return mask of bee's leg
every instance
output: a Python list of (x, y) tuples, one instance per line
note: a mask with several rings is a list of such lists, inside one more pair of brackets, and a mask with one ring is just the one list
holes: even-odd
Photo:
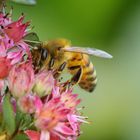
[(54, 65), (55, 60), (52, 58), (51, 58), (49, 63), (49, 67), (48, 70), (52, 70), (52, 69)]
[(80, 65), (79, 68), (75, 75), (69, 80), (64, 83), (63, 84), (64, 89), (62, 90), (64, 91), (68, 88), (69, 89), (73, 86), (77, 84), (77, 82), (78, 84), (80, 80), (82, 75), (82, 69)]
[(82, 74), (82, 69), (80, 65), (78, 72), (77, 70), (77, 72), (69, 81), (68, 87), (69, 86), (70, 87), (76, 84), (80, 81)]
[(65, 61), (64, 63), (62, 63), (59, 67), (54, 73), (54, 78), (56, 78), (57, 79), (65, 68), (67, 64)]

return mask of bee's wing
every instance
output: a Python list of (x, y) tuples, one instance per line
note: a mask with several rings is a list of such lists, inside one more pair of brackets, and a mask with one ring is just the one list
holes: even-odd
[(105, 51), (94, 48), (90, 48), (76, 47), (69, 47), (67, 48), (63, 48), (64, 51), (69, 52), (77, 52), (86, 54), (91, 55), (93, 55), (99, 57), (108, 58), (112, 58), (113, 56), (106, 52)]
[(36, 4), (36, 0), (11, 0), (14, 2), (22, 4), (31, 5), (35, 5)]

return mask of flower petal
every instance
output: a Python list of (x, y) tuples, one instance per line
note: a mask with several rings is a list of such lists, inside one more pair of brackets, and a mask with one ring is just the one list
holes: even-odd
[(41, 133), (40, 140), (50, 140), (50, 133), (47, 131), (41, 131)]
[(28, 136), (30, 140), (40, 140), (40, 133), (36, 131), (30, 130), (26, 130), (24, 133)]
[(75, 132), (69, 127), (65, 125), (67, 124), (63, 123), (58, 123), (58, 124), (54, 129), (57, 131), (66, 135), (75, 135)]

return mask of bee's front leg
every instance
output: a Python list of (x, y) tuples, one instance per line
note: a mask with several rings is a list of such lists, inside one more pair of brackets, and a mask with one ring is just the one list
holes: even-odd
[(55, 59), (53, 58), (51, 58), (49, 62), (48, 70), (52, 70), (55, 62)]

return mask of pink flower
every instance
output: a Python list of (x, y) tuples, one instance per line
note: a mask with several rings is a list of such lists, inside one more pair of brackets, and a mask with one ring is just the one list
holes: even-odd
[(53, 93), (53, 98), (61, 96), (60, 101), (61, 99), (61, 101), (64, 105), (65, 107), (71, 109), (69, 110), (74, 111), (77, 106), (81, 101), (82, 100), (78, 99), (77, 100), (78, 94), (74, 94), (73, 95), (72, 90), (68, 90), (62, 93), (61, 94), (59, 89), (61, 89), (59, 87), (55, 87), (54, 89), (53, 87), (52, 95)]
[(65, 107), (73, 109), (75, 109), (77, 106), (81, 101), (82, 100), (78, 99), (77, 100), (78, 94), (74, 94), (70, 91), (66, 92), (61, 95), (61, 100), (65, 105)]
[(69, 90), (60, 94), (60, 92), (59, 87), (56, 87), (56, 85), (53, 89), (51, 94), (47, 95), (47, 96), (43, 102), (38, 98), (34, 104), (36, 109), (34, 118), (34, 122), (37, 129), (37, 131), (28, 130), (26, 131), (25, 132), (29, 138), (31, 140), (67, 140), (65, 139), (72, 140), (76, 140), (79, 135), (80, 135), (80, 125), (83, 123), (89, 123), (85, 120), (86, 118), (87, 117), (80, 116), (79, 113), (76, 108), (80, 101), (81, 100), (77, 99), (78, 95), (72, 93), (72, 90)]
[[(43, 105), (38, 108), (39, 107), (36, 107), (37, 109), (35, 116), (35, 126), (39, 129), (40, 129), (42, 133), (41, 135), (43, 137), (48, 137), (48, 135), (49, 135), (49, 138), (52, 134), (60, 137), (68, 137), (70, 135), (75, 135), (75, 132), (64, 122), (67, 120), (67, 116), (70, 112), (70, 109), (65, 108), (62, 103), (61, 104), (60, 98), (55, 98), (50, 100)], [(46, 136), (42, 135), (42, 134), (46, 134), (47, 131), (48, 133), (49, 134)]]
[(11, 42), (11, 44), (8, 43), (8, 38), (5, 37), (5, 38), (0, 39), (0, 57), (6, 57), (11, 61), (11, 65), (13, 65), (22, 61), (26, 61), (24, 59), (25, 54), (27, 57), (27, 58), (31, 58), (31, 54), (29, 50), (28, 45), (25, 43), (20, 41), (19, 43), (15, 45)]
[(31, 140), (40, 140), (40, 133), (36, 131), (30, 130), (26, 130), (25, 133), (29, 138)]
[(19, 97), (18, 104), (18, 105), (20, 109), (23, 113), (27, 113), (31, 114), (35, 112), (36, 108), (35, 107), (35, 103), (37, 103), (39, 99), (38, 97), (31, 94), (28, 94), (24, 96), (20, 98)]
[[(31, 55), (29, 51), (29, 49), (26, 43), (23, 42), (21, 45), (19, 45), (12, 47), (9, 49), (7, 49), (7, 59), (8, 57), (11, 61), (12, 66), (13, 65), (17, 63), (19, 63), (27, 60), (24, 60), (24, 57), (26, 54), (27, 58), (32, 57), (29, 55)], [(23, 48), (24, 47), (26, 48)]]
[(26, 94), (30, 93), (31, 90), (33, 85), (34, 79), (34, 72), (31, 64), (29, 63), (24, 63), (22, 64), (21, 64), (13, 66), (13, 67), (10, 72), (9, 74), (8, 81), (9, 89), (11, 93), (14, 97), (18, 98)]
[(21, 16), (18, 21), (13, 22), (9, 24), (6, 26), (5, 25), (4, 31), (8, 36), (10, 38), (16, 42), (20, 41), (22, 39), (26, 32), (26, 28), (29, 26), (29, 22), (23, 23), (25, 24), (22, 23), (24, 19), (24, 16)]
[(51, 71), (49, 71), (43, 70), (45, 71), (40, 71), (39, 73), (35, 75), (35, 83), (33, 88), (33, 92), (35, 92), (38, 96), (42, 97), (51, 93), (52, 89), (53, 89), (55, 80), (54, 79)]
[(84, 121), (85, 117), (79, 116), (77, 114), (76, 106), (79, 104), (80, 100), (78, 99), (76, 94), (72, 94), (72, 92), (71, 91), (64, 93), (60, 94), (59, 92), (59, 88), (56, 87), (56, 91), (53, 90), (52, 95), (49, 95), (44, 104), (40, 102), (39, 104), (35, 104), (36, 108), (35, 119), (35, 125), (37, 128), (37, 129), (41, 130), (40, 137), (40, 138), (43, 137), (44, 139), (51, 140), (55, 140), (53, 139), (59, 140), (63, 140), (67, 139), (74, 140), (79, 136), (80, 132), (80, 124), (87, 121)]
[(14, 23), (9, 16), (11, 16), (9, 13), (9, 15), (4, 13), (0, 13), (0, 27), (1, 25), (0, 33), (1, 31), (0, 38), (0, 57), (6, 57), (10, 59), (12, 65), (18, 63), (22, 61), (26, 61), (24, 59), (25, 54), (27, 57), (29, 61), (31, 58), (31, 52), (30, 52), (28, 44), (27, 44), (22, 40), (23, 36), (27, 33), (26, 30), (26, 29), (29, 24), (29, 22), (23, 24), (22, 22), (24, 18), (24, 16), (21, 16), (18, 21), (14, 21)]
[(78, 115), (75, 113), (71, 114), (70, 114), (67, 116), (70, 127), (74, 130), (72, 131), (75, 131), (76, 135), (75, 134), (75, 138), (80, 135), (80, 126), (82, 123), (86, 123), (89, 124), (89, 122), (85, 120), (88, 118), (83, 116)]
[(7, 24), (11, 23), (11, 18), (9, 18), (10, 14), (8, 14), (0, 13), (0, 25), (3, 26), (7, 25)]
[[(22, 58), (25, 53), (24, 52), (20, 47), (16, 46), (11, 42), (13, 44), (9, 44), (8, 42), (9, 38), (5, 37), (4, 37), (0, 39), (0, 57), (7, 57), (11, 62), (11, 64), (14, 64), (20, 61), (21, 61)], [(23, 53), (22, 54), (22, 55), (19, 54)]]
[(4, 39), (0, 39), (0, 57), (6, 57), (6, 52), (7, 54), (6, 50), (7, 52), (7, 46), (4, 41), (6, 41)]
[(60, 140), (60, 139), (57, 135), (49, 134), (49, 132), (45, 131), (40, 132), (32, 130), (26, 130), (25, 133), (29, 138), (31, 140)]
[(8, 75), (11, 68), (10, 60), (5, 57), (0, 57), (0, 79), (6, 78)]
[(45, 103), (44, 106), (42, 103), (42, 108), (40, 105), (40, 108), (36, 107), (37, 109), (37, 111), (35, 115), (35, 124), (37, 127), (38, 128), (42, 130), (49, 130), (53, 129), (62, 118), (64, 119), (69, 112), (70, 110), (63, 107), (63, 106), (60, 101), (60, 98), (57, 98), (53, 99)]

